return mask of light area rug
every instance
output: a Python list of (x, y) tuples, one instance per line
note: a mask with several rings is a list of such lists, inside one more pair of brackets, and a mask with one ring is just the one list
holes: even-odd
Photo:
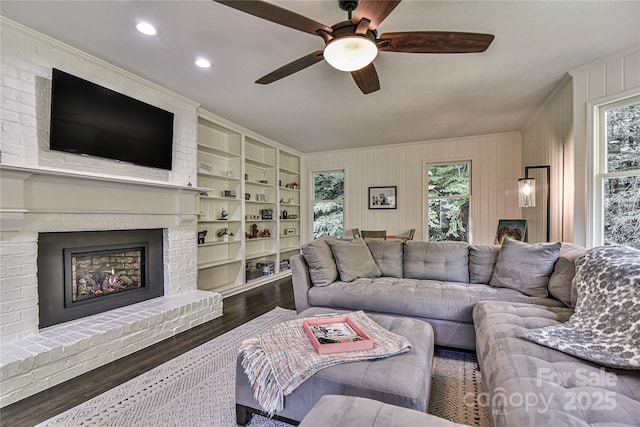
[[(133, 379), (36, 426), (81, 427), (89, 426), (112, 427), (132, 426), (139, 427), (235, 427), (235, 371), (238, 349), (244, 339), (257, 335), (278, 323), (296, 317), (295, 311), (277, 308), (238, 327)], [(484, 427), (490, 426), (487, 408), (477, 405), (477, 397), (483, 392), (481, 380), (473, 354), (437, 349), (434, 365), (429, 413), (460, 423)], [(254, 415), (250, 427), (289, 427), (289, 424)]]

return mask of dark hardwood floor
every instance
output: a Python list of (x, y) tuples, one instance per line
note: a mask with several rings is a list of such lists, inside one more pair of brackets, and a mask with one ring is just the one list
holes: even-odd
[(96, 369), (64, 383), (8, 406), (0, 410), (0, 426), (15, 427), (22, 426), (31, 427), (71, 408), (137, 376), (234, 328), (279, 306), (284, 308), (295, 309), (291, 278), (286, 278), (225, 299), (223, 305), (223, 316), (102, 367)]

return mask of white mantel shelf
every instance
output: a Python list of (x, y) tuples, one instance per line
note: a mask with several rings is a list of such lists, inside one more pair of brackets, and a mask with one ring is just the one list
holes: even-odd
[[(196, 221), (198, 210), (198, 196), (204, 190), (200, 188), (160, 181), (85, 173), (52, 168), (40, 168), (5, 165), (0, 165), (0, 231), (12, 231), (30, 229), (27, 219), (29, 215), (58, 214), (108, 215), (173, 216), (177, 218), (177, 224), (182, 225), (190, 224)], [(70, 216), (66, 224), (60, 224), (60, 230), (49, 231), (66, 231), (74, 226), (75, 217)]]
[(0, 164), (0, 177), (3, 177), (5, 172), (15, 172), (30, 175), (39, 175), (55, 177), (77, 178), (83, 180), (104, 181), (108, 182), (135, 185), (139, 185), (165, 188), (170, 189), (201, 192), (206, 191), (206, 189), (185, 185), (174, 184), (163, 181), (151, 180), (140, 178), (135, 178), (93, 173), (86, 173), (55, 168), (39, 167), (37, 168), (12, 165)]

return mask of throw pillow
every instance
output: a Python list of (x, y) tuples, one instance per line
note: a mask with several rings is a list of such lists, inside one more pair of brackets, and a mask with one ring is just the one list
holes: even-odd
[(567, 322), (530, 331), (522, 336), (522, 338), (607, 367), (626, 369), (640, 369), (640, 251), (632, 248), (620, 246), (605, 246), (592, 249), (576, 261), (576, 270), (577, 300), (575, 312)]
[(333, 240), (328, 242), (336, 262), (340, 278), (343, 282), (350, 282), (358, 278), (363, 277), (373, 278), (381, 276), (381, 272), (376, 264), (370, 251), (364, 239), (354, 239), (352, 240)]
[(548, 297), (548, 282), (560, 249), (561, 243), (529, 244), (505, 237), (501, 248), (490, 284), (495, 287), (510, 288), (533, 297)]
[(403, 250), (404, 242), (397, 240), (384, 240), (382, 241), (368, 241), (367, 244), (377, 265), (381, 271), (382, 276), (388, 277), (403, 278)]
[(305, 260), (309, 267), (309, 273), (312, 283), (316, 286), (325, 286), (334, 282), (338, 277), (338, 272), (334, 258), (331, 249), (328, 244), (328, 242), (336, 239), (334, 237), (328, 236), (305, 243), (300, 247)]
[(485, 284), (489, 283), (492, 277), (500, 250), (500, 245), (469, 245), (469, 282), (473, 284)]
[(575, 308), (575, 300), (572, 304), (571, 292), (575, 285), (574, 279), (575, 273), (575, 261), (586, 252), (585, 248), (569, 243), (562, 243), (559, 253), (558, 259), (555, 264), (554, 268), (549, 280), (548, 290), (551, 296), (557, 299), (570, 308)]

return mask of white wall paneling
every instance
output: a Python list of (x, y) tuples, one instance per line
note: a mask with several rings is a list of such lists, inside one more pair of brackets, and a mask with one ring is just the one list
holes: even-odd
[[(565, 156), (568, 147), (573, 146), (572, 97), (571, 79), (567, 76), (554, 92), (550, 95), (536, 114), (527, 124), (522, 131), (522, 159), (523, 167), (530, 166), (549, 165), (551, 169), (551, 200), (550, 241), (573, 241), (573, 169), (572, 156)], [(523, 208), (523, 215), (535, 229), (546, 215), (546, 207), (538, 205), (534, 208)], [(530, 234), (530, 241), (543, 241), (547, 238), (535, 237)]]
[[(499, 218), (520, 218), (521, 212), (517, 205), (517, 179), (523, 174), (519, 133), (505, 133), (432, 141), (427, 141), (379, 147), (308, 154), (303, 156), (303, 175), (310, 181), (312, 171), (345, 169), (345, 229), (357, 228), (364, 229), (385, 229), (389, 234), (396, 235), (405, 233), (412, 228), (416, 228), (416, 239), (424, 239), (423, 198), (423, 166), (425, 162), (433, 163), (466, 160), (472, 160), (471, 238), (473, 243), (493, 243)], [(397, 185), (398, 207), (394, 210), (368, 210), (368, 187)], [(308, 220), (305, 239), (312, 239), (312, 212), (306, 210)], [(311, 206), (312, 191), (308, 182), (307, 187), (309, 198), (307, 206)]]

